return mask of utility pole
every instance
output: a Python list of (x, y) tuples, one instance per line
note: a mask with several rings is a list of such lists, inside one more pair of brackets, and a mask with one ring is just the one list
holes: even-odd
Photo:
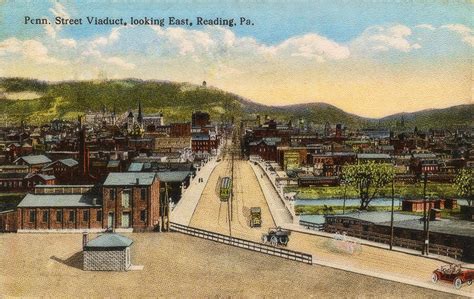
[(346, 181), (341, 182), (344, 184), (343, 202), (343, 214), (345, 214), (346, 197), (347, 186), (345, 182)]
[(391, 228), (390, 245), (390, 249), (391, 251), (393, 247), (394, 235), (394, 179), (392, 179), (392, 184), (391, 189), (392, 193), (391, 204)]
[(427, 247), (426, 233), (427, 231), (427, 222), (426, 211), (427, 207), (426, 194), (427, 178), (427, 174), (428, 173), (424, 172), (423, 183), (423, 232), (424, 240), (422, 248), (422, 254), (424, 255), (428, 253), (426, 251)]

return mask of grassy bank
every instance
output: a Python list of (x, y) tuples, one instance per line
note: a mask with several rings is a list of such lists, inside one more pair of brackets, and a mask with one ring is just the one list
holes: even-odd
[[(336, 198), (340, 198), (344, 197), (344, 192), (346, 192), (346, 198), (358, 198), (358, 193), (354, 188), (348, 187), (344, 191), (344, 187), (339, 186), (335, 187), (306, 187), (302, 188), (298, 187), (292, 187), (286, 188), (286, 192), (298, 192), (298, 199), (303, 199)], [(431, 196), (446, 197), (456, 197), (456, 187), (452, 184), (439, 184), (429, 183), (427, 186), (427, 195)], [(423, 194), (423, 183), (414, 184), (404, 185), (400, 184), (395, 186), (395, 195), (398, 197), (415, 197), (422, 198)], [(391, 186), (387, 186), (381, 190), (377, 196), (378, 197), (391, 197)]]
[[(304, 205), (295, 205), (295, 213), (298, 215), (314, 215), (337, 214), (342, 214), (343, 210), (345, 213), (353, 212), (357, 211), (357, 207), (351, 206), (343, 209), (343, 206), (328, 206), (322, 205), (324, 206)], [(377, 206), (375, 207), (369, 206), (368, 211), (390, 211), (392, 206)], [(399, 212), (399, 207), (395, 205), (394, 210)]]

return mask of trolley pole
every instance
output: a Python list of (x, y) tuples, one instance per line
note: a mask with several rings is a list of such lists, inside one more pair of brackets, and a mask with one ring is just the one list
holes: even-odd
[(394, 235), (394, 181), (392, 178), (392, 184), (391, 189), (392, 193), (391, 206), (391, 228), (390, 245), (390, 249), (391, 251), (393, 247)]
[(427, 241), (426, 237), (427, 233), (427, 205), (426, 194), (427, 178), (427, 174), (428, 173), (424, 172), (423, 185), (423, 226), (424, 240), (422, 248), (422, 253), (423, 255), (427, 254)]

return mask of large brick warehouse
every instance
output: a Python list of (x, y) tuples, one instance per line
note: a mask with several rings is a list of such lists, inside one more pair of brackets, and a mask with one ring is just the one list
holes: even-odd
[(0, 232), (14, 232), (48, 230), (86, 230), (101, 231), (119, 228), (137, 231), (149, 231), (154, 230), (161, 226), (160, 203), (160, 182), (156, 173), (110, 173), (102, 186), (87, 185), (48, 185), (36, 186), (33, 192), (27, 194), (14, 210), (0, 212)]

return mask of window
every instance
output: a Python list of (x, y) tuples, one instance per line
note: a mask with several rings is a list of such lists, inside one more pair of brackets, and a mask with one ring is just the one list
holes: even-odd
[(131, 190), (124, 190), (122, 193), (122, 207), (125, 208), (129, 208), (130, 206), (130, 200)]
[(141, 200), (146, 200), (147, 189), (145, 188), (141, 188)]
[(74, 222), (75, 218), (75, 212), (73, 211), (69, 211), (69, 222)]
[(96, 216), (96, 221), (102, 221), (102, 211), (100, 210), (98, 210)]
[(83, 221), (89, 221), (89, 211), (87, 210), (86, 209), (83, 213)]
[(58, 222), (62, 222), (62, 211), (56, 211), (56, 221)]
[(42, 221), (47, 223), (49, 219), (49, 211), (43, 211), (43, 216)]
[(146, 218), (147, 211), (145, 210), (141, 210), (140, 213), (140, 220), (143, 222), (145, 222), (147, 217)]
[(32, 210), (30, 210), (29, 217), (29, 222), (35, 222), (36, 218), (36, 211)]
[(115, 188), (111, 188), (110, 191), (110, 200), (115, 200), (116, 198), (116, 190)]

